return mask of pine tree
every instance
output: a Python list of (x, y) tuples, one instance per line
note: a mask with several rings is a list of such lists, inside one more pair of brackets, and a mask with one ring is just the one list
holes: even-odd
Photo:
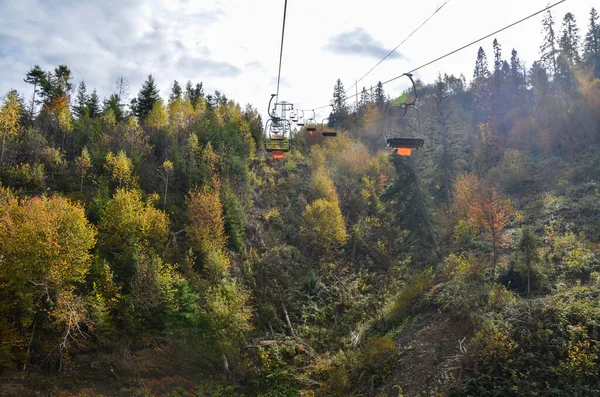
[(591, 69), (596, 77), (600, 78), (600, 26), (598, 22), (599, 17), (595, 8), (592, 8), (590, 14), (590, 25), (584, 41), (584, 61)]
[(88, 104), (89, 98), (87, 94), (87, 90), (85, 82), (82, 80), (78, 86), (75, 103), (73, 110), (77, 118), (80, 119), (84, 118), (87, 115), (89, 115), (88, 108)]
[(182, 95), (182, 91), (181, 87), (177, 81), (178, 80), (175, 80), (172, 88), (171, 93), (169, 100), (169, 103), (177, 102), (176, 101), (181, 99)]
[(473, 77), (476, 79), (479, 78), (488, 77), (489, 75), (488, 63), (486, 54), (483, 48), (481, 46), (478, 51)]
[(332, 111), (329, 118), (330, 118), (329, 123), (331, 125), (340, 126), (344, 125), (348, 117), (348, 106), (346, 102), (346, 97), (344, 88), (342, 83), (340, 79), (338, 79), (334, 87), (333, 97), (332, 104)]
[(515, 92), (519, 91), (523, 86), (524, 84), (523, 78), (523, 74), (521, 62), (518, 56), (518, 52), (513, 48), (511, 55), (510, 64), (510, 82), (512, 90)]
[(34, 85), (34, 90), (32, 99), (30, 112), (33, 115), (35, 108), (35, 103), (36, 103), (35, 99), (38, 87), (40, 87), (46, 79), (46, 75), (40, 67), (39, 65), (35, 65), (33, 68), (28, 71), (24, 80), (25, 82)]
[(563, 20), (562, 33), (559, 44), (561, 55), (563, 55), (571, 67), (581, 62), (579, 51), (579, 43), (580, 41), (579, 32), (574, 15), (570, 12), (565, 15)]
[(543, 26), (544, 40), (542, 45), (540, 48), (542, 62), (546, 68), (551, 74), (555, 74), (557, 71), (557, 57), (558, 53), (557, 48), (557, 41), (554, 29), (554, 22), (551, 11), (549, 9), (543, 20)]
[(65, 65), (59, 65), (54, 71), (52, 75), (52, 92), (51, 99), (63, 98), (68, 96), (72, 88), (71, 78), (72, 73), (70, 69)]
[(121, 107), (119, 98), (118, 94), (112, 94), (109, 98), (104, 100), (102, 112), (105, 114), (109, 111), (112, 111), (115, 117), (116, 121), (122, 120), (124, 115)]
[(497, 40), (498, 39), (494, 39), (493, 45), (494, 55), (494, 78), (496, 86), (500, 85), (502, 78), (502, 68), (503, 64), (502, 57), (502, 51), (501, 46)]
[(144, 120), (156, 102), (160, 101), (159, 91), (155, 83), (153, 76), (149, 75), (147, 79), (144, 83), (139, 93), (136, 102), (132, 101), (132, 109), (133, 113), (137, 116), (139, 120)]
[(96, 89), (94, 89), (88, 100), (87, 105), (88, 111), (91, 118), (97, 117), (100, 113), (100, 102)]
[(383, 109), (384, 105), (385, 107), (386, 98), (382, 83), (379, 81), (375, 89), (374, 94), (374, 101), (378, 107), (379, 109)]

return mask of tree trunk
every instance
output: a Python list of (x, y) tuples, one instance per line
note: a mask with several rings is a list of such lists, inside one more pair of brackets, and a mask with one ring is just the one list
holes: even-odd
[(165, 189), (163, 203), (163, 209), (166, 209), (167, 196), (168, 188), (168, 174), (166, 177), (165, 185)]
[(2, 140), (2, 147), (0, 155), (0, 165), (2, 165), (4, 161), (5, 146), (5, 142), (7, 133), (7, 131), (4, 131), (4, 132)]
[(227, 358), (224, 352), (222, 354), (222, 358), (223, 368), (226, 373), (228, 373), (230, 372), (229, 365)]
[(527, 266), (527, 295), (530, 296), (530, 265), (528, 261)]
[(83, 191), (83, 187), (84, 177), (82, 172), (80, 183), (80, 192), (82, 195)]
[(23, 366), (23, 371), (27, 370), (26, 369), (27, 363), (28, 363), (31, 351), (31, 347), (33, 342), (36, 324), (35, 320), (32, 328), (32, 332), (28, 347), (27, 351), (26, 356), (25, 362)]
[(493, 250), (493, 279), (495, 279), (496, 275), (496, 269), (497, 257), (496, 238), (496, 233), (494, 233), (492, 234)]
[(35, 100), (37, 85), (38, 84), (34, 84), (34, 88), (32, 100), (31, 105), (31, 116), (33, 120), (34, 107), (35, 101)]
[(290, 320), (288, 313), (284, 304), (282, 304), (282, 309), (284, 316), (286, 322), (290, 332), (291, 337), (295, 337), (295, 333)]
[(447, 136), (446, 135), (448, 130), (444, 127), (443, 148), (443, 158), (442, 163), (443, 161), (444, 175), (444, 184), (446, 189), (447, 203), (447, 207), (450, 208), (451, 204), (450, 188), (449, 177), (449, 169)]

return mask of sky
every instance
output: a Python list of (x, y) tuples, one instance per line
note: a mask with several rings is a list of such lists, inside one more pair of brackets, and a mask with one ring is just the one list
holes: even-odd
[[(26, 72), (37, 63), (46, 71), (64, 63), (72, 70), (74, 86), (84, 79), (89, 90), (96, 88), (101, 99), (115, 92), (117, 77), (122, 76), (128, 79), (130, 86), (129, 99), (134, 97), (149, 74), (154, 76), (163, 98), (168, 98), (173, 80), (202, 82), (207, 93), (217, 90), (244, 106), (249, 103), (265, 115), (270, 96), (276, 89), (284, 0), (0, 0), (0, 96), (14, 88), (27, 98), (31, 97), (32, 87), (23, 82)], [(328, 104), (338, 77), (348, 89), (385, 55), (434, 12), (446, 0), (379, 0), (357, 1), (323, 0), (288, 0), (281, 78), (280, 99), (294, 103), (296, 108), (308, 109)], [(421, 29), (359, 84), (368, 88), (414, 68), (541, 9), (550, 4), (547, 0), (451, 0)], [(539, 58), (542, 30), (541, 15), (496, 36), (502, 46), (504, 58), (508, 59), (514, 47), (528, 67)], [(438, 73), (463, 74), (470, 80), (479, 44), (421, 70), (414, 75), (428, 83), (434, 81)], [(591, 7), (600, 7), (597, 0), (569, 0), (553, 9), (558, 30), (565, 12), (572, 12), (576, 17), (582, 36), (587, 32)], [(400, 79), (384, 87), (387, 94), (395, 98), (409, 83)], [(493, 37), (481, 44), (491, 62)]]

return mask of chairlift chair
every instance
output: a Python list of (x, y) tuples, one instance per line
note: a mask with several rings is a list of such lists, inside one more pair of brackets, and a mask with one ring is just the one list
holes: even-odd
[(298, 111), (301, 112), (301, 115), (298, 116), (296, 122), (297, 126), (302, 127), (305, 125), (304, 112), (303, 110)]
[(306, 129), (309, 133), (311, 135), (317, 130), (316, 123), (316, 118), (314, 110), (312, 110), (313, 114), (313, 117), (306, 120)]
[(326, 119), (329, 123), (329, 118), (324, 118), (322, 121), (322, 126), (321, 135), (324, 137), (336, 137), (337, 135), (337, 126), (335, 129), (331, 130), (332, 129), (326, 130), (325, 127), (325, 121)]
[[(386, 147), (396, 149), (396, 153), (401, 156), (411, 156), (413, 149), (417, 149), (423, 146), (424, 142), (424, 139), (411, 137), (400, 137), (394, 136), (394, 132), (390, 128), (390, 120), (396, 119), (405, 121), (405, 124), (417, 134), (415, 135), (420, 135), (420, 122), (419, 111), (416, 105), (417, 95), (416, 85), (412, 77), (412, 74), (405, 74), (411, 81), (414, 95), (414, 99), (410, 102), (400, 104), (391, 106), (387, 109), (383, 133)], [(414, 110), (416, 113), (416, 118), (405, 118), (410, 110)], [(398, 109), (400, 110), (401, 115), (393, 116), (391, 112)], [(411, 126), (410, 120), (416, 121), (416, 126)]]

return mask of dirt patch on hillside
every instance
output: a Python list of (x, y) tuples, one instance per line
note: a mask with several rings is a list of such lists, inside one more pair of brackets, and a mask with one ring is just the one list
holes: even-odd
[(469, 320), (458, 320), (445, 313), (428, 313), (417, 317), (403, 329), (401, 333), (393, 338), (399, 350), (398, 362), (393, 374), (387, 382), (385, 387), (379, 390), (377, 395), (412, 397), (417, 396), (433, 396), (444, 395), (447, 390), (453, 386), (460, 375), (460, 363), (467, 351), (469, 342), (473, 333), (473, 326)]

